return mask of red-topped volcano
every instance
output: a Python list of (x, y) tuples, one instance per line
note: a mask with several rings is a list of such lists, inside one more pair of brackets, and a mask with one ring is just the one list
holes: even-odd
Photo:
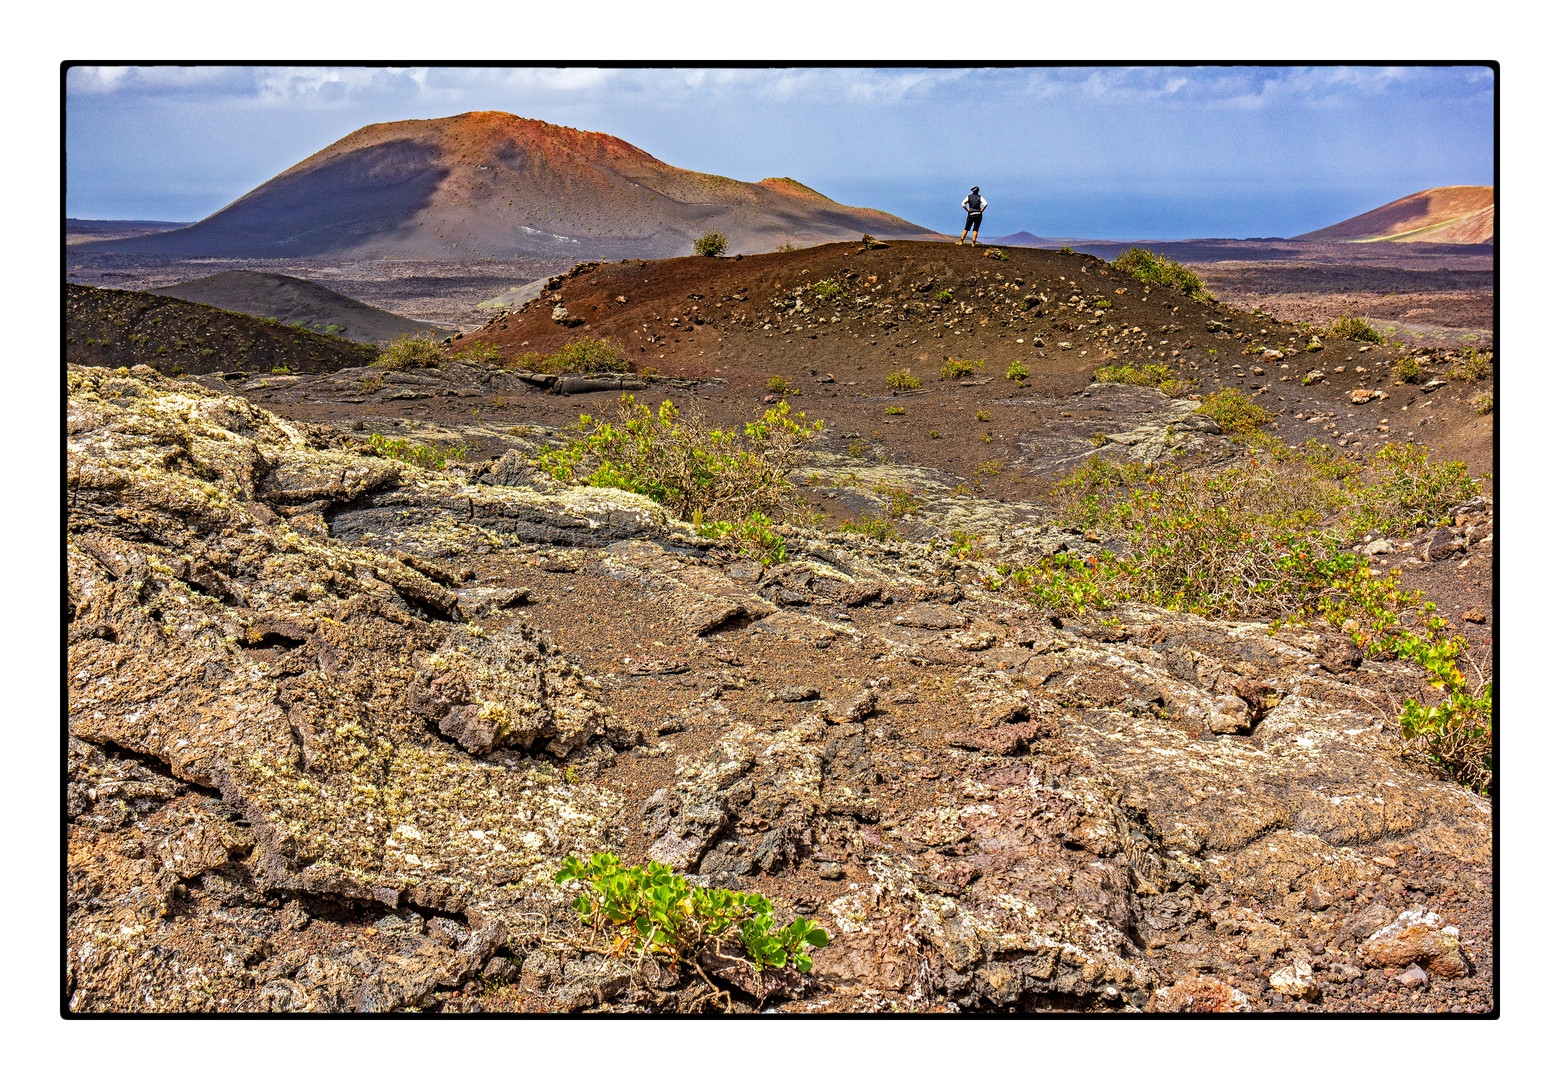
[(874, 236), (930, 238), (934, 233), (881, 211), (844, 206), (791, 179), (772, 178), (752, 183), (676, 168), (613, 136), (560, 127), (499, 112), (475, 112), (447, 118), (375, 124), (356, 130), (187, 229), (90, 246), (184, 256), (269, 257), (344, 255), (467, 258), (495, 255), (574, 255), (580, 258), (689, 255), (694, 240), (713, 229), (727, 234), (730, 253), (767, 251), (787, 242), (808, 243)]

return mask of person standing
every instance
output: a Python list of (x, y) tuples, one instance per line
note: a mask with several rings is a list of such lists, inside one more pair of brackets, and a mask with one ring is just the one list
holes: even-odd
[(966, 223), (964, 228), (964, 232), (956, 243), (962, 244), (966, 235), (973, 233), (971, 240), (972, 247), (978, 243), (978, 234), (984, 209), (990, 204), (980, 195), (979, 187), (975, 185), (960, 205), (967, 211)]

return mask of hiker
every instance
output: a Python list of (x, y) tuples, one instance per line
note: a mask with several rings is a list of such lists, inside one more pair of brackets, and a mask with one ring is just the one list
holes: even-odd
[(970, 193), (960, 205), (967, 211), (967, 217), (964, 232), (956, 243), (962, 244), (965, 236), (973, 232), (971, 239), (972, 247), (978, 243), (978, 234), (984, 209), (989, 205), (979, 192), (979, 186), (971, 187)]

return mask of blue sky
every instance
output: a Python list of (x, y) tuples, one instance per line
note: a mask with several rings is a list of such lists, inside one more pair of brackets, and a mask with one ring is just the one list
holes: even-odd
[(959, 227), (957, 203), (975, 182), (992, 204), (986, 232), (1144, 239), (1295, 234), (1324, 226), (1425, 187), (1494, 182), (1494, 76), (1484, 67), (883, 68), (611, 69), (562, 68), (71, 68), (66, 79), (67, 215), (195, 221), (324, 146), (364, 124), (492, 108), (621, 137), (673, 165), (748, 180), (786, 174), (851, 205), (871, 205), (941, 230)]

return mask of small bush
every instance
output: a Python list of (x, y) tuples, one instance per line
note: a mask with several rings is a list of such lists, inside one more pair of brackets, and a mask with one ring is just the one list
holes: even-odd
[(1108, 298), (1098, 300), (1094, 303), (1094, 307), (1098, 310), (1108, 310), (1113, 308), (1113, 301)]
[(955, 295), (949, 290), (945, 289), (939, 291), (934, 295), (934, 299), (940, 303), (948, 303), (953, 301)]
[(1257, 427), (1271, 423), (1274, 419), (1273, 415), (1235, 388), (1226, 388), (1208, 396), (1196, 411), (1215, 420), (1231, 439), (1238, 442), (1248, 441), (1255, 436)]
[(1398, 379), (1406, 383), (1416, 383), (1422, 378), (1424, 373), (1417, 357), (1412, 354), (1404, 354), (1397, 359), (1394, 368), (1394, 373)]
[(449, 358), (454, 361), (479, 366), (490, 366), (498, 364), (501, 357), (500, 350), (490, 342), (473, 342), (456, 351), (452, 352)]
[(1474, 399), (1473, 408), (1477, 415), (1486, 415), (1494, 411), (1495, 403), (1493, 395), (1489, 393), (1484, 393), (1479, 395)]
[(975, 418), (977, 422), (985, 423), (990, 421), (991, 417), (990, 413), (984, 410), (977, 410), (975, 414)]
[(1479, 381), (1489, 376), (1491, 368), (1490, 357), (1471, 347), (1455, 359), (1448, 373), (1450, 378), (1470, 382)]
[(984, 360), (955, 359), (951, 357), (946, 359), (940, 374), (941, 379), (946, 380), (968, 377), (983, 369)]
[(615, 855), (598, 852), (585, 863), (570, 855), (554, 878), (557, 883), (580, 882), (585, 888), (572, 905), (595, 936), (607, 933), (617, 934), (616, 947), (640, 956), (655, 955), (674, 967), (686, 963), (697, 968), (702, 955), (740, 946), (757, 971), (791, 965), (804, 974), (813, 966), (807, 950), (828, 944), (828, 934), (814, 922), (800, 917), (787, 926), (775, 926), (773, 905), (761, 895), (696, 887), (665, 865), (651, 861), (640, 867), (625, 867)]
[(1021, 382), (1030, 375), (1028, 368), (1019, 361), (1015, 360), (1010, 363), (1004, 378), (1017, 382)]
[(391, 439), (375, 433), (363, 445), (371, 452), (378, 456), (391, 458), (432, 471), (444, 471), (453, 463), (465, 462), (469, 448), (463, 444), (447, 447), (410, 443), (404, 439)]
[(793, 414), (784, 401), (738, 431), (708, 427), (697, 413), (685, 418), (669, 400), (653, 412), (627, 393), (620, 399), (617, 423), (582, 415), (567, 446), (543, 454), (535, 463), (559, 481), (622, 489), (641, 494), (665, 506), (684, 521), (740, 522), (794, 505), (797, 493), (787, 477), (797, 461), (802, 446), (822, 429), (822, 422), (807, 425), (803, 414)]
[(1146, 365), (1139, 369), (1129, 364), (1125, 365), (1103, 367), (1095, 371), (1094, 378), (1099, 382), (1109, 382), (1143, 386), (1155, 386), (1165, 393), (1173, 395), (1182, 392), (1185, 388), (1169, 367), (1163, 364)]
[(1338, 318), (1328, 329), (1330, 335), (1352, 340), (1374, 343), (1384, 343), (1384, 338), (1367, 321), (1360, 317), (1350, 316)]
[(941, 436), (938, 430), (933, 429), (928, 431), (928, 438), (933, 440), (940, 439)]
[(904, 415), (906, 411), (904, 407), (900, 406), (887, 407), (886, 414), (892, 416), (899, 416)]
[(728, 240), (724, 233), (712, 230), (707, 232), (696, 241), (694, 247), (697, 255), (709, 257), (717, 257), (723, 255), (727, 248)]
[(891, 391), (898, 392), (916, 389), (922, 385), (919, 378), (910, 373), (908, 368), (891, 373), (885, 380), (885, 386)]
[(802, 250), (804, 245), (794, 242), (787, 241), (777, 246), (773, 250), (778, 253), (791, 252)]
[(449, 358), (438, 344), (429, 339), (403, 335), (384, 349), (373, 365), (390, 370), (437, 367), (443, 365)]
[(784, 377), (778, 376), (773, 376), (767, 380), (766, 387), (770, 392), (783, 395), (791, 392), (788, 382)]
[(609, 339), (584, 338), (571, 342), (552, 354), (528, 353), (514, 357), (508, 364), (509, 368), (548, 374), (577, 373), (632, 373), (632, 365), (623, 349)]
[(838, 528), (839, 532), (863, 535), (882, 542), (898, 540), (902, 537), (888, 519), (884, 518), (866, 518), (842, 523)]
[(808, 287), (810, 292), (817, 300), (824, 301), (833, 300), (845, 294), (845, 287), (831, 277), (814, 282)]
[(1143, 248), (1134, 247), (1120, 253), (1110, 264), (1114, 268), (1128, 273), (1146, 283), (1163, 285), (1179, 290), (1193, 299), (1210, 301), (1214, 299), (1196, 274), (1177, 263)]
[(740, 553), (765, 565), (771, 565), (786, 562), (787, 554), (783, 539), (774, 529), (774, 523), (763, 513), (755, 512), (741, 522), (719, 521), (699, 525), (701, 535), (716, 540)]

